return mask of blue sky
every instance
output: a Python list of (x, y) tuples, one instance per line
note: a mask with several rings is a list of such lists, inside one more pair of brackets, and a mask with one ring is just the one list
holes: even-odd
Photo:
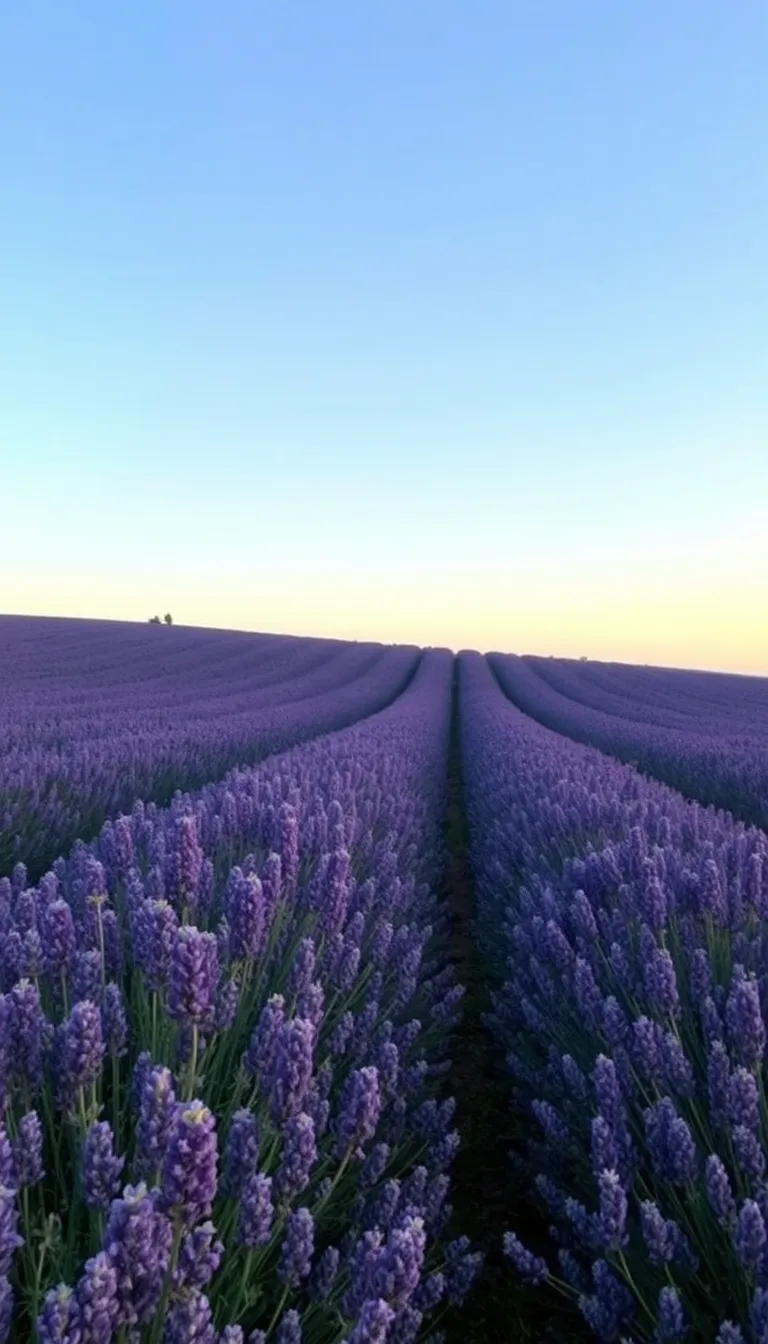
[(0, 15), (0, 491), (4, 504), (0, 608), (142, 618), (160, 606), (187, 622), (614, 656), (768, 670), (768, 38), (765, 4), (670, 0), (332, 3), (35, 4)]

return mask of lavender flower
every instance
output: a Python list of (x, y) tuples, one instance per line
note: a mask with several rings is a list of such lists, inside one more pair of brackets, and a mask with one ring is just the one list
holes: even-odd
[(670, 1098), (664, 1098), (644, 1112), (645, 1130), (649, 1151), (655, 1172), (662, 1179), (666, 1179), (676, 1184), (684, 1184), (694, 1178), (696, 1167), (696, 1149), (689, 1129), (685, 1121), (677, 1115)]
[(705, 1164), (705, 1187), (709, 1203), (718, 1221), (724, 1224), (728, 1224), (735, 1213), (735, 1204), (727, 1172), (720, 1158), (713, 1154), (708, 1157)]
[(263, 1007), (257, 1024), (252, 1033), (247, 1050), (243, 1057), (243, 1067), (247, 1075), (261, 1080), (268, 1076), (273, 1066), (278, 1040), (285, 1020), (284, 1009), (284, 998), (280, 995), (273, 995)]
[(734, 1126), (742, 1126), (756, 1133), (759, 1125), (759, 1098), (757, 1086), (754, 1076), (743, 1067), (739, 1067), (730, 1076), (728, 1087), (728, 1107), (730, 1119)]
[(674, 964), (668, 950), (655, 947), (651, 957), (644, 967), (644, 981), (646, 994), (652, 1009), (662, 1017), (679, 1017), (680, 1008)]
[(111, 1127), (107, 1121), (91, 1123), (84, 1145), (83, 1172), (84, 1200), (88, 1207), (105, 1212), (118, 1192), (120, 1177), (125, 1160), (114, 1153), (114, 1140)]
[(278, 1266), (278, 1275), (287, 1286), (295, 1286), (310, 1273), (314, 1241), (314, 1223), (310, 1211), (305, 1208), (300, 1208), (289, 1215)]
[(240, 1109), (234, 1113), (230, 1122), (223, 1158), (223, 1170), (219, 1186), (220, 1192), (230, 1198), (238, 1198), (249, 1180), (256, 1170), (259, 1151), (258, 1131), (256, 1119), (253, 1113), (247, 1109)]
[(70, 1287), (61, 1284), (56, 1288), (52, 1289), (46, 1294), (42, 1312), (37, 1319), (37, 1338), (40, 1344), (71, 1344), (80, 1339), (78, 1320), (79, 1312), (75, 1295)]
[(605, 1249), (611, 1252), (616, 1252), (626, 1245), (628, 1238), (626, 1230), (627, 1206), (627, 1199), (617, 1172), (605, 1170), (598, 1177), (600, 1208), (600, 1230)]
[(86, 1089), (97, 1079), (101, 1070), (104, 1049), (100, 1014), (96, 1004), (89, 1000), (83, 1000), (75, 1004), (69, 1016), (57, 1029), (57, 1075), (59, 1104), (63, 1107), (71, 1104), (79, 1089)]
[(115, 1059), (126, 1053), (127, 1028), (126, 1016), (121, 992), (117, 984), (110, 982), (105, 986), (102, 1004), (102, 1031), (106, 1052)]
[(126, 1186), (122, 1198), (112, 1201), (103, 1244), (116, 1271), (118, 1305), (116, 1327), (134, 1327), (150, 1320), (159, 1302), (164, 1279), (170, 1259), (172, 1232), (170, 1221), (157, 1210), (144, 1185)]
[(311, 1169), (317, 1159), (317, 1148), (314, 1123), (309, 1114), (301, 1113), (288, 1119), (284, 1128), (284, 1141), (280, 1164), (275, 1175), (273, 1188), (276, 1199), (281, 1204), (288, 1204), (308, 1186)]
[(135, 1167), (138, 1175), (148, 1176), (159, 1171), (164, 1158), (170, 1134), (176, 1117), (177, 1105), (174, 1092), (172, 1074), (163, 1066), (149, 1069), (141, 1082), (138, 1119), (136, 1130), (136, 1146)]
[(17, 1136), (13, 1144), (13, 1174), (12, 1183), (20, 1189), (34, 1185), (43, 1178), (43, 1131), (37, 1112), (32, 1111), (23, 1115), (19, 1122)]
[(337, 1248), (330, 1246), (323, 1253), (312, 1270), (310, 1286), (311, 1295), (314, 1301), (321, 1302), (326, 1301), (330, 1294), (335, 1282), (339, 1269), (340, 1256)]
[(743, 1125), (735, 1125), (731, 1135), (737, 1163), (740, 1169), (748, 1179), (754, 1182), (760, 1181), (764, 1174), (766, 1165), (765, 1154), (759, 1141), (752, 1130)]
[(667, 1285), (660, 1290), (658, 1304), (657, 1340), (662, 1341), (670, 1341), (682, 1339), (687, 1332), (683, 1310), (677, 1291), (674, 1287)]
[(196, 1288), (192, 1290), (172, 1303), (165, 1322), (162, 1338), (162, 1344), (216, 1344), (217, 1334), (213, 1321), (210, 1304), (206, 1296)]
[(640, 1206), (640, 1217), (642, 1233), (649, 1259), (655, 1265), (670, 1263), (674, 1258), (679, 1241), (679, 1229), (674, 1221), (665, 1219), (654, 1201), (643, 1201)]
[(395, 1317), (395, 1312), (381, 1298), (364, 1301), (357, 1320), (351, 1334), (347, 1336), (343, 1344), (384, 1344), (388, 1337), (389, 1328)]
[(219, 964), (217, 943), (214, 934), (200, 932), (196, 927), (183, 925), (176, 932), (171, 951), (170, 984), (168, 1011), (170, 1016), (190, 1026), (204, 1026), (213, 1019), (216, 995), (219, 977)]
[(117, 1274), (109, 1255), (102, 1251), (87, 1262), (82, 1276), (78, 1283), (76, 1291), (78, 1310), (79, 1344), (107, 1344), (111, 1341), (118, 1317)]
[(754, 978), (739, 978), (740, 967), (735, 967), (731, 990), (726, 1005), (726, 1020), (732, 1047), (738, 1057), (747, 1068), (754, 1068), (761, 1062), (765, 1048), (766, 1034), (761, 1011), (758, 987)]
[(377, 1068), (369, 1066), (352, 1072), (347, 1078), (342, 1092), (339, 1117), (337, 1123), (337, 1153), (341, 1156), (352, 1148), (360, 1148), (375, 1135), (380, 1113), (381, 1105)]
[(230, 956), (234, 961), (255, 959), (261, 951), (265, 932), (265, 905), (262, 885), (257, 875), (252, 873), (245, 877), (239, 868), (235, 868), (230, 875), (227, 891), (226, 911), (229, 928), (229, 944)]
[(220, 1265), (224, 1250), (223, 1243), (216, 1238), (216, 1230), (212, 1222), (206, 1221), (187, 1233), (181, 1243), (177, 1264), (174, 1274), (174, 1286), (176, 1290), (202, 1289), (210, 1282)]
[(760, 1267), (768, 1238), (764, 1221), (758, 1205), (753, 1200), (745, 1200), (739, 1211), (737, 1223), (734, 1233), (734, 1245), (741, 1264), (749, 1272), (756, 1272)]
[(273, 1118), (278, 1124), (300, 1110), (312, 1076), (316, 1032), (313, 1022), (297, 1017), (281, 1025), (278, 1029), (270, 1075), (271, 1110)]
[(243, 1191), (240, 1203), (236, 1235), (238, 1244), (248, 1248), (254, 1248), (266, 1244), (270, 1238), (274, 1208), (271, 1197), (272, 1183), (271, 1178), (260, 1173), (254, 1173), (247, 1182)]
[(162, 1208), (174, 1213), (185, 1226), (191, 1226), (209, 1216), (216, 1191), (217, 1171), (217, 1146), (215, 1120), (209, 1109), (199, 1099), (178, 1107), (164, 1156), (161, 1182)]
[(77, 938), (71, 909), (64, 899), (56, 899), (48, 906), (43, 919), (42, 936), (43, 960), (46, 973), (53, 981), (68, 974), (74, 963), (77, 945)]
[(290, 1309), (283, 1316), (278, 1326), (274, 1344), (302, 1344), (301, 1318), (295, 1309)]

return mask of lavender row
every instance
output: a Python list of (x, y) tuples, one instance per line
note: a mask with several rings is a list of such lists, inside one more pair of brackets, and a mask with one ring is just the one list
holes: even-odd
[(551, 1223), (553, 1246), (547, 1260), (525, 1248), (511, 1210), (505, 1249), (520, 1274), (570, 1297), (598, 1339), (645, 1342), (685, 1339), (730, 1344), (768, 1341), (768, 1115), (764, 1079), (768, 993), (768, 948), (763, 929), (768, 910), (768, 845), (764, 834), (697, 804), (588, 747), (577, 745), (537, 724), (510, 704), (479, 654), (460, 655), (461, 746), (477, 904), (477, 937), (486, 951), (495, 989), (489, 1024), (506, 1051), (518, 1106), (531, 1118), (528, 1163), (535, 1190)]
[(586, 744), (593, 745), (659, 779), (693, 799), (722, 808), (753, 824), (768, 826), (768, 682), (758, 678), (740, 678), (701, 673), (666, 673), (661, 669), (611, 668), (611, 676), (564, 661), (492, 654), (489, 661), (503, 689), (514, 704), (546, 726)]
[(426, 1339), (447, 1303), (461, 1301), (480, 1265), (464, 1239), (447, 1240), (449, 1166), (458, 1144), (444, 1082), (447, 1040), (462, 998), (446, 959), (444, 919), (432, 892), (440, 868), (452, 659), (438, 650), (425, 655), (408, 690), (390, 707), (359, 725), (231, 775), (195, 796), (178, 794), (167, 811), (139, 803), (29, 887), (22, 863), (0, 885), (0, 1090), (0, 1340), (69, 1344), (146, 1341), (150, 1344), (366, 1344)]
[(381, 709), (401, 691), (419, 663), (417, 649), (149, 626), (3, 618), (0, 622), (2, 709), (0, 713), (0, 873), (22, 860), (37, 876), (79, 835), (94, 835), (106, 817), (130, 808), (136, 797), (167, 802), (176, 788), (195, 788), (239, 763), (250, 763), (316, 735), (339, 729)]

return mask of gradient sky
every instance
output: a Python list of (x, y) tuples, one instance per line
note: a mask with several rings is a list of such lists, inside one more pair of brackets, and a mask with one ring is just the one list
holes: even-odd
[(398, 0), (81, 3), (30, 3), (0, 6), (0, 611), (143, 618), (170, 608), (177, 622), (768, 671), (768, 9), (763, 0)]

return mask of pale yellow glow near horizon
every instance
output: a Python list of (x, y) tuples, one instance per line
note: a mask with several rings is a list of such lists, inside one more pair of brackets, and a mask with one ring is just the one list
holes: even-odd
[(229, 575), (214, 581), (208, 575), (174, 573), (159, 582), (143, 572), (133, 576), (67, 572), (53, 576), (27, 571), (0, 585), (0, 612), (144, 621), (170, 609), (177, 624), (426, 645), (549, 654), (768, 675), (768, 569), (758, 562), (739, 574), (723, 565), (719, 579), (704, 575), (690, 557), (666, 577), (662, 565), (644, 565), (638, 570), (574, 564), (568, 575), (540, 563), (517, 575), (495, 570), (411, 572), (396, 569), (328, 574), (299, 574), (283, 568), (259, 576)]

